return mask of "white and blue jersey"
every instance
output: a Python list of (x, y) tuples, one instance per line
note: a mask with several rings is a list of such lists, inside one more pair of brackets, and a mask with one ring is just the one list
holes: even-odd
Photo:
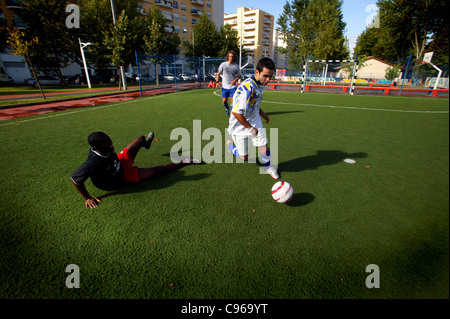
[[(241, 83), (234, 94), (233, 99), (232, 112), (244, 115), (245, 118), (250, 124), (258, 129), (264, 128), (259, 114), (263, 93), (265, 86), (262, 85), (252, 76)], [(232, 113), (230, 116), (228, 131), (230, 135), (245, 135), (250, 136), (251, 134), (236, 118)]]

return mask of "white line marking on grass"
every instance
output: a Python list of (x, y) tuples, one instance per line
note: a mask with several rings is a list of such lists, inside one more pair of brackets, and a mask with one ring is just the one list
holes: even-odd
[[(279, 104), (289, 105), (308, 106), (312, 106), (326, 108), (350, 109), (360, 110), (375, 111), (395, 112), (406, 113), (423, 113), (442, 114), (446, 114), (450, 112), (448, 111), (425, 111), (403, 110), (387, 109), (375, 108), (353, 107), (340, 106), (324, 105), (315, 104), (297, 103), (282, 102), (264, 101), (265, 100), (261, 101), (264, 103)], [(216, 93), (219, 91), (214, 91), (214, 95), (220, 96), (220, 95)]]
[[(52, 115), (50, 115), (28, 119), (2, 124), (0, 124), (0, 127), (19, 124), (33, 121), (52, 118), (79, 113), (83, 112), (99, 110), (105, 108), (112, 106), (122, 104), (120, 105), (136, 102), (136, 98), (132, 100), (113, 102), (107, 104), (88, 108), (82, 107), (84, 108), (78, 110), (64, 113), (59, 113)], [(156, 98), (160, 98), (168, 96), (170, 94), (162, 94), (158, 95), (138, 98), (141, 102), (143, 99)], [(183, 91), (181, 92), (175, 92), (171, 94), (181, 94), (191, 92), (189, 91)], [(48, 114), (54, 112), (49, 112)]]
[(265, 100), (261, 101), (265, 103), (279, 104), (292, 105), (307, 106), (311, 106), (327, 108), (351, 109), (359, 110), (380, 111), (391, 112), (412, 113), (435, 113), (439, 114), (444, 113), (449, 113), (449, 111), (422, 111), (406, 110), (384, 109), (373, 108), (353, 107), (336, 106), (328, 105), (309, 104), (303, 103), (295, 103), (281, 102), (263, 101)]

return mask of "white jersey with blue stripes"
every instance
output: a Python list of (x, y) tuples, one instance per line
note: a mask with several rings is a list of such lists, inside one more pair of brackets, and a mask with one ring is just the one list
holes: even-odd
[[(240, 83), (242, 84), (237, 89), (233, 97), (233, 101), (232, 112), (244, 115), (245, 118), (250, 124), (258, 129), (264, 128), (259, 114), (263, 93), (265, 86), (259, 84), (253, 76)], [(236, 118), (232, 113), (230, 116), (228, 131), (230, 135), (252, 135)]]

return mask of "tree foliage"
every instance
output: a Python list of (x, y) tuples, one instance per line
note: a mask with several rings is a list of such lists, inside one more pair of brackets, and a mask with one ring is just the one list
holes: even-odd
[(74, 29), (67, 28), (66, 23), (66, 2), (58, 0), (23, 0), (21, 3), (23, 10), (17, 10), (17, 13), (27, 28), (24, 32), (24, 38), (29, 40), (37, 38), (40, 40), (35, 45), (35, 50), (32, 54), (35, 65), (42, 69), (54, 69), (61, 77), (61, 68), (65, 67), (73, 60), (78, 44), (76, 40)]
[(195, 26), (194, 24), (192, 41), (190, 42), (185, 39), (182, 43), (182, 47), (184, 51), (186, 56), (217, 56), (220, 50), (220, 34), (215, 24), (204, 12), (200, 17)]
[(397, 64), (398, 65), (394, 65), (387, 68), (385, 74), (385, 78), (390, 81), (394, 80), (396, 78), (400, 75), (401, 71), (401, 66)]
[(18, 29), (16, 28), (10, 28), (9, 31), (9, 37), (7, 41), (10, 46), (14, 48), (11, 52), (12, 54), (21, 56), (25, 57), (27, 61), (31, 68), (33, 76), (35, 79), (40, 91), (43, 98), (46, 99), (42, 89), (38, 78), (35, 72), (33, 64), (30, 57), (31, 55), (36, 53), (39, 42), (39, 38), (35, 37), (31, 39), (27, 39), (26, 34)]
[[(114, 41), (119, 42), (119, 39), (112, 40), (113, 34), (118, 35), (119, 31), (113, 28), (113, 21), (112, 10), (110, 0), (81, 0), (79, 4), (81, 13), (80, 22), (79, 36), (82, 42), (91, 42), (94, 44), (88, 48), (90, 53), (86, 57), (89, 62), (101, 70), (106, 70), (111, 63), (111, 57), (118, 54), (119, 47), (114, 54), (112, 50)], [(123, 15), (120, 26), (122, 34), (123, 45), (122, 53), (123, 65), (135, 62), (134, 50), (141, 50), (143, 43), (144, 27), (142, 15), (137, 11), (137, 0), (115, 0), (115, 10), (117, 14), (117, 22), (119, 22), (119, 18)], [(109, 45), (104, 45), (105, 38), (109, 38)], [(126, 31), (124, 26), (126, 16)]]
[(291, 2), (286, 2), (282, 13), (277, 22), (280, 25), (279, 30), (283, 39), (287, 44), (286, 49), (280, 51), (283, 53), (287, 53), (290, 59), (290, 67), (293, 64), (301, 65), (308, 55), (323, 59), (344, 59), (349, 57), (348, 42), (344, 35), (346, 25), (343, 21), (342, 6), (342, 0), (294, 0)]
[[(449, 5), (447, 1), (437, 0), (378, 0), (380, 28), (367, 28), (360, 35), (357, 40), (355, 51), (359, 54), (373, 55), (384, 60), (395, 62), (404, 62), (411, 52), (417, 60), (420, 60), (429, 49), (430, 42), (436, 43), (440, 42), (443, 47), (447, 47), (447, 57), (448, 55), (448, 18), (447, 16)], [(447, 34), (446, 42), (438, 39), (443, 39), (443, 34)], [(445, 48), (444, 51), (442, 55), (445, 55)]]
[(153, 55), (171, 55), (178, 54), (181, 41), (179, 37), (176, 33), (166, 31), (166, 26), (167, 20), (155, 4), (150, 10), (147, 15), (145, 23), (146, 27), (146, 32), (144, 36), (144, 43), (143, 48), (146, 54)]

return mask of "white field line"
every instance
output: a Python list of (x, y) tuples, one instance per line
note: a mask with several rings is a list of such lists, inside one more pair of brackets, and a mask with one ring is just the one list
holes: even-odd
[[(444, 114), (449, 113), (449, 111), (423, 111), (405, 110), (385, 109), (379, 108), (375, 108), (353, 107), (342, 106), (324, 105), (317, 104), (297, 103), (281, 102), (267, 101), (263, 101), (265, 100), (261, 101), (264, 103), (277, 104), (289, 105), (306, 106), (310, 106), (326, 108), (345, 109), (363, 110), (370, 111), (382, 111), (389, 112), (412, 113), (423, 113)], [(216, 92), (218, 91), (214, 91), (214, 95), (221, 96)]]

